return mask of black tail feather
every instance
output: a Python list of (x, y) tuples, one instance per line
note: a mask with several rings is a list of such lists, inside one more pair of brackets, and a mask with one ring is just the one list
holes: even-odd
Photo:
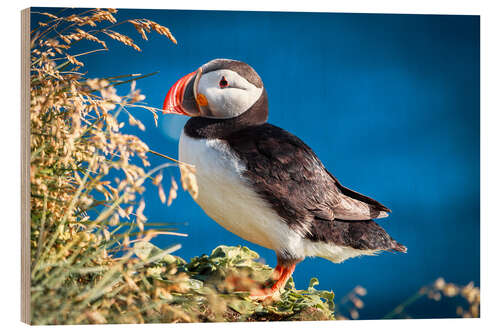
[(396, 252), (407, 253), (407, 247), (396, 241), (393, 241), (393, 247), (389, 250), (392, 250)]
[(338, 245), (346, 246), (362, 250), (381, 250), (407, 253), (407, 248), (395, 240), (379, 225), (374, 220), (356, 221), (348, 221), (338, 220), (328, 221), (317, 219), (312, 222), (310, 233), (307, 238), (313, 241), (321, 241)]

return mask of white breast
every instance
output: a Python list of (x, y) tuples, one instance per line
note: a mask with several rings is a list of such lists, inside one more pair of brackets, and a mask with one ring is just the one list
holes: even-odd
[(275, 211), (253, 191), (242, 175), (246, 167), (241, 162), (230, 150), (229, 146), (224, 141), (216, 139), (194, 139), (186, 136), (183, 131), (179, 144), (179, 159), (183, 162), (191, 164), (196, 166), (196, 178), (199, 190), (198, 196), (195, 200), (212, 219), (231, 232), (249, 241), (274, 250), (286, 247), (288, 243), (296, 241), (301, 238), (290, 229)]
[(252, 189), (249, 183), (242, 175), (245, 170), (243, 163), (232, 153), (228, 144), (224, 141), (216, 139), (194, 139), (185, 135), (183, 130), (179, 144), (179, 157), (180, 161), (194, 165), (196, 169), (196, 176), (199, 192), (195, 200), (210, 217), (227, 230), (249, 241), (270, 249), (277, 251), (284, 249), (301, 259), (306, 256), (320, 256), (336, 262), (340, 262), (350, 257), (362, 254), (368, 254), (361, 251), (321, 242), (312, 242), (302, 237), (287, 226), (280, 216), (261, 198)]

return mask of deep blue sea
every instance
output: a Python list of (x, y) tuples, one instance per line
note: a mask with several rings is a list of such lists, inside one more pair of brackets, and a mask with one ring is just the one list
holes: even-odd
[[(337, 265), (320, 258), (307, 259), (298, 266), (293, 276), (298, 288), (306, 287), (311, 277), (319, 277), (319, 288), (333, 290), (339, 299), (358, 284), (368, 290), (360, 315), (362, 319), (379, 319), (424, 285), (441, 276), (448, 281), (463, 284), (473, 281), (478, 286), (480, 277), (480, 80), (479, 72), (480, 46), (479, 16), (350, 14), (140, 10), (118, 10), (117, 19), (149, 18), (169, 27), (179, 42), (176, 46), (164, 37), (153, 35), (145, 43), (132, 27), (124, 25), (116, 28), (134, 38), (143, 50), (139, 53), (109, 40), (110, 51), (82, 57), (91, 78), (134, 73), (160, 72), (137, 83), (149, 105), (161, 108), (166, 92), (176, 80), (214, 58), (231, 58), (247, 62), (260, 74), (269, 96), (270, 122), (295, 134), (312, 147), (328, 169), (346, 186), (376, 199), (392, 209), (393, 214), (379, 222), (393, 237), (408, 247), (408, 253), (356, 258)], [(258, 252), (267, 263), (275, 266), (276, 258), (272, 251), (247, 242), (225, 230), (204, 214), (187, 192), (179, 191), (179, 198), (168, 208), (159, 201), (155, 187), (147, 187), (145, 214), (150, 221), (175, 223), (178, 231), (189, 234), (188, 238), (161, 236), (154, 242), (163, 248), (178, 242), (183, 247), (176, 253), (187, 259), (209, 252), (218, 245), (245, 245)], [(141, 137), (153, 150), (176, 157), (179, 134), (186, 118), (181, 116), (161, 116), (157, 128), (148, 112), (139, 110), (134, 114), (148, 127), (144, 133), (128, 126), (123, 130)], [(455, 314), (452, 302), (437, 303), (423, 300), (411, 308), (411, 315), (420, 318), (446, 317)], [(168, 188), (170, 173), (179, 181), (179, 171), (172, 167), (166, 174), (164, 186)], [(153, 167), (165, 162), (160, 157), (151, 156)], [(78, 45), (84, 52), (91, 44)], [(128, 87), (120, 87), (120, 92), (126, 94)], [(33, 14), (34, 25), (40, 16)]]

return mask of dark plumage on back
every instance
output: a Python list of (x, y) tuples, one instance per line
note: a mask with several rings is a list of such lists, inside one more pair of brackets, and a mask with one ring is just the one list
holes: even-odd
[[(263, 124), (255, 126), (247, 127), (232, 133), (225, 138), (236, 154), (246, 165), (245, 177), (249, 180), (256, 190), (278, 213), (292, 228), (312, 240), (325, 240), (334, 234), (327, 232), (326, 226), (335, 227), (327, 222), (339, 219), (333, 224), (337, 226), (351, 221), (368, 220), (390, 210), (375, 200), (353, 191), (341, 185), (326, 169), (311, 149), (297, 137), (278, 127), (268, 124)], [(391, 247), (390, 242), (375, 243), (368, 240), (364, 244), (370, 249)], [(335, 237), (341, 240), (340, 244), (351, 245), (344, 237)], [(375, 222), (370, 221), (362, 225), (376, 226), (383, 231)], [(359, 227), (350, 227), (353, 231)], [(323, 222), (324, 226), (317, 226)], [(365, 227), (367, 231), (371, 228)]]

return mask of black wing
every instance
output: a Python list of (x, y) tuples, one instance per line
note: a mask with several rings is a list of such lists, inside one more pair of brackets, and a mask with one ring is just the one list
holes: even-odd
[(250, 127), (232, 133), (226, 139), (239, 158), (245, 162), (247, 168), (244, 175), (248, 179), (255, 189), (279, 214), (291, 227), (298, 231), (307, 232), (312, 221), (319, 219), (329, 221), (336, 219), (343, 220), (368, 220), (373, 218), (386, 216), (390, 210), (376, 201), (349, 189), (341, 185), (335, 177), (328, 172), (312, 150), (298, 138), (290, 133), (278, 127), (268, 124)]

